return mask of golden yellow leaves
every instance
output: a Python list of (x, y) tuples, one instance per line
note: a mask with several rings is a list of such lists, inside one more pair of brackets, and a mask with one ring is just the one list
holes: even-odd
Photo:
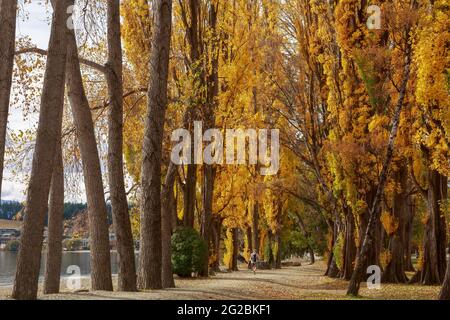
[(382, 214), (380, 219), (384, 228), (386, 232), (389, 236), (393, 235), (398, 229), (399, 225), (399, 220), (395, 216), (390, 213), (386, 211), (385, 210)]

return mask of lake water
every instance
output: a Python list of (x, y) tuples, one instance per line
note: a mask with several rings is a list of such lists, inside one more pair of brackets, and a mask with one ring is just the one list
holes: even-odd
[[(88, 276), (90, 273), (90, 255), (89, 251), (83, 251), (81, 252), (63, 252), (61, 275), (70, 277), (71, 273), (67, 273), (69, 266), (79, 266), (82, 276)], [(16, 263), (17, 253), (2, 251), (0, 251), (0, 286), (9, 286), (13, 284), (16, 267)], [(111, 265), (113, 274), (117, 274), (117, 252), (111, 252)], [(40, 275), (43, 276), (45, 268), (45, 253), (41, 261), (41, 270)]]

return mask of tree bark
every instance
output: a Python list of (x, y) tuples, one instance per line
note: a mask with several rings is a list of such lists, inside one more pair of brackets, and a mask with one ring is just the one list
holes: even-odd
[(345, 241), (343, 257), (342, 278), (346, 280), (350, 280), (352, 273), (353, 273), (354, 263), (356, 256), (356, 246), (354, 232), (355, 234), (355, 222), (354, 218), (353, 213), (350, 207), (346, 206), (344, 209), (345, 213)]
[(280, 231), (278, 229), (274, 236), (275, 240), (275, 242), (277, 245), (277, 250), (276, 254), (274, 258), (275, 262), (274, 260), (275, 269), (281, 269), (282, 265), (281, 262), (282, 264), (281, 246), (282, 244)]
[[(189, 61), (187, 66), (190, 70), (191, 75), (194, 77), (195, 81), (201, 82), (200, 67), (200, 48), (201, 44), (199, 28), (200, 8), (199, 0), (189, 0), (188, 5), (189, 11), (184, 5), (182, 9), (184, 17), (189, 17), (189, 22), (185, 22), (186, 37), (190, 46)], [(194, 162), (187, 165), (186, 181), (184, 191), (183, 225), (187, 227), (194, 228), (195, 218), (196, 187), (197, 177), (197, 166)], [(197, 105), (193, 104), (189, 107), (188, 120), (188, 125), (192, 136), (193, 132), (193, 123), (197, 117)], [(191, 156), (194, 160), (194, 146), (192, 141), (191, 150)]]
[(423, 246), (423, 253), (422, 270), (419, 270), (412, 280), (416, 280), (422, 284), (429, 285), (442, 283), (444, 279), (446, 271), (446, 244), (447, 246), (445, 217), (441, 214), (440, 205), (442, 201), (447, 199), (447, 178), (441, 175), (436, 171), (430, 169), (428, 173), (427, 207), (428, 215), (425, 227)]
[(64, 179), (61, 137), (59, 137), (57, 144), (57, 149), (54, 162), (51, 185), (48, 215), (48, 237), (46, 267), (45, 271), (44, 292), (46, 294), (55, 294), (59, 293), (60, 285), (60, 280), (62, 257), (62, 246), (64, 222)]
[(259, 204), (256, 200), (255, 202), (252, 209), (252, 245), (253, 249), (260, 253), (260, 249), (259, 228)]
[(391, 254), (391, 259), (383, 273), (381, 281), (384, 283), (407, 283), (408, 279), (405, 272), (405, 247), (404, 245), (406, 220), (408, 213), (408, 193), (407, 168), (405, 165), (400, 165), (397, 173), (396, 174), (395, 181), (401, 189), (400, 192), (396, 191), (395, 190), (393, 208), (393, 214), (398, 224), (397, 230), (389, 236), (389, 243), (388, 248)]
[(212, 238), (213, 246), (213, 253), (215, 257), (215, 259), (212, 265), (212, 270), (216, 272), (220, 271), (220, 250), (221, 236), (222, 222), (222, 218), (215, 216), (217, 217), (213, 217), (212, 230), (213, 240)]
[(184, 198), (183, 223), (185, 227), (194, 228), (195, 214), (196, 189), (197, 165), (193, 164), (188, 164), (187, 167), (186, 181), (184, 191)]
[(32, 169), (24, 212), (25, 216), (19, 254), (18, 256), (16, 274), (12, 296), (15, 299), (25, 299), (29, 300), (37, 298), (38, 284), (45, 218), (48, 206), (48, 200), (57, 145), (57, 140), (61, 135), (61, 131), (64, 99), (65, 67), (66, 63), (67, 47), (66, 22), (69, 17), (67, 13), (68, 6), (74, 3), (70, 0), (61, 0), (56, 2), (52, 19), (51, 31), (44, 83), (42, 91), (40, 113)]
[(75, 35), (73, 31), (69, 31), (68, 41), (67, 76), (68, 97), (71, 107), (78, 139), (82, 162), (88, 209), (91, 267), (91, 286), (93, 290), (97, 290), (112, 291), (113, 287), (112, 284), (109, 239), (109, 230), (100, 161), (90, 107), (84, 90)]
[(0, 49), (0, 196), (2, 189), (3, 172), (4, 166), (4, 157), (6, 142), (6, 137), (9, 109), (14, 61), (16, 27), (17, 4), (17, 0), (0, 1), (0, 27), (2, 35), (1, 34)]
[(276, 248), (276, 254), (274, 257), (274, 263), (275, 269), (281, 269), (282, 265), (281, 266), (282, 260), (282, 241), (281, 236), (282, 226), (282, 222), (283, 204), (281, 200), (277, 200), (277, 209), (276, 218), (277, 226), (274, 235), (274, 239), (277, 247)]
[(121, 33), (120, 18), (120, 0), (108, 0), (108, 23), (108, 61), (106, 65), (107, 72), (106, 77), (108, 85), (109, 98), (110, 102), (108, 118), (108, 172), (113, 221), (117, 242), (118, 264), (118, 291), (136, 291), (136, 272), (133, 240), (124, 180), (123, 157), (123, 75)]
[(357, 296), (359, 292), (360, 284), (364, 276), (366, 266), (369, 258), (369, 254), (375, 245), (374, 239), (375, 241), (374, 235), (376, 231), (376, 226), (379, 221), (381, 202), (388, 176), (389, 171), (393, 157), (395, 140), (397, 136), (401, 113), (406, 94), (407, 84), (409, 80), (411, 59), (409, 51), (408, 52), (403, 74), (402, 83), (400, 87), (400, 91), (399, 98), (396, 105), (386, 154), (375, 197), (370, 208), (370, 216), (364, 238), (362, 248), (357, 258), (356, 265), (347, 290), (347, 295)]
[(337, 236), (339, 233), (339, 224), (337, 220), (334, 220), (333, 227), (331, 235), (331, 242), (330, 251), (327, 262), (327, 268), (325, 272), (325, 275), (331, 278), (335, 278), (339, 277), (340, 273), (341, 273), (338, 266), (337, 265), (336, 260), (334, 256), (334, 248), (336, 244)]
[(175, 284), (172, 270), (171, 253), (172, 219), (175, 208), (174, 186), (177, 167), (171, 162), (170, 162), (163, 187), (161, 196), (162, 206), (161, 216), (162, 232), (162, 284), (163, 288), (174, 288)]
[(161, 169), (163, 134), (168, 97), (168, 80), (172, 17), (172, 0), (156, 0), (154, 8), (154, 31), (152, 39), (152, 50), (150, 60), (150, 72), (151, 76), (148, 92), (148, 110), (146, 120), (143, 148), (142, 178), (141, 187), (142, 197), (141, 206), (141, 240), (139, 286), (144, 289), (162, 289), (162, 254), (161, 231)]
[[(201, 226), (201, 233), (202, 239), (206, 242), (208, 250), (208, 258), (210, 255), (210, 243), (212, 212), (213, 200), (214, 178), (214, 171), (212, 165), (204, 165), (203, 182), (203, 208)], [(201, 276), (206, 277), (209, 275), (209, 259), (205, 259), (203, 267), (200, 273)]]
[(439, 295), (439, 300), (450, 300), (450, 259), (447, 259), (447, 268), (445, 278), (444, 277), (444, 282)]
[(232, 238), (233, 248), (231, 264), (231, 270), (229, 271), (239, 271), (238, 266), (239, 243), (239, 229), (237, 228), (233, 228), (231, 232), (232, 232)]
[(412, 261), (412, 250), (413, 224), (415, 213), (415, 207), (413, 198), (410, 196), (408, 199), (408, 207), (406, 221), (404, 238), (405, 248), (405, 271), (409, 271), (411, 272), (415, 271)]

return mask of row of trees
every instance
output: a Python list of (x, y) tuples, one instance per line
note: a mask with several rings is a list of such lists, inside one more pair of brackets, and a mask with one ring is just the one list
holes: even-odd
[[(198, 229), (210, 253), (199, 274), (205, 276), (220, 266), (222, 239), (226, 246), (225, 262), (230, 269), (236, 269), (240, 248), (247, 259), (252, 249), (277, 267), (281, 267), (282, 250), (291, 240), (292, 230), (298, 230), (307, 241), (305, 248), (313, 253), (324, 242), (323, 225), (327, 227), (327, 276), (350, 280), (348, 294), (357, 295), (369, 264), (383, 267), (382, 281), (395, 283), (411, 281), (427, 284), (444, 284), (440, 298), (449, 299), (450, 272), (446, 260), (447, 241), (450, 113), (448, 44), (450, 39), (448, 0), (424, 1), (409, 0), (371, 1), (382, 10), (381, 29), (367, 28), (368, 2), (359, 0), (320, 1), (294, 0), (194, 0), (173, 2), (169, 0), (76, 1), (92, 15), (84, 24), (98, 24), (77, 34), (66, 27), (71, 0), (52, 1), (54, 9), (48, 51), (33, 47), (23, 40), (16, 49), (5, 28), (15, 28), (16, 1), (1, 1), (1, 63), (0, 107), (8, 109), (14, 56), (19, 74), (36, 67), (35, 54), (47, 56), (34, 150), (25, 211), (25, 222), (13, 296), (20, 299), (36, 297), (44, 220), (48, 207), (49, 223), (49, 245), (45, 292), (58, 292), (61, 253), (62, 205), (64, 201), (64, 168), (80, 157), (88, 205), (93, 290), (112, 290), (106, 203), (102, 175), (102, 149), (107, 146), (106, 159), (108, 192), (118, 244), (119, 266), (119, 290), (154, 289), (174, 286), (169, 239), (178, 225)], [(280, 169), (274, 176), (260, 176), (260, 170), (268, 164), (222, 166), (196, 163), (178, 167), (170, 161), (172, 131), (184, 127), (194, 134), (196, 122), (202, 121), (204, 130), (212, 128), (277, 128), (281, 130)], [(405, 272), (415, 270), (410, 257), (415, 243), (421, 253), (415, 277), (408, 279)], [(139, 266), (134, 266), (133, 235), (141, 239)], [(7, 121), (7, 113), (2, 112), (2, 121)], [(244, 235), (243, 249), (238, 241)], [(134, 186), (126, 191), (127, 181)]]

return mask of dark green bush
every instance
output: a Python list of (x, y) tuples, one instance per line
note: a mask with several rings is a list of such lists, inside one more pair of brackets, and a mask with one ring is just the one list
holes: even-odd
[(193, 272), (199, 272), (205, 262), (208, 258), (207, 246), (205, 242), (195, 230), (191, 228), (179, 228), (173, 235), (171, 240), (172, 256), (171, 256), (174, 273), (181, 277), (190, 277)]
[(5, 250), (8, 251), (14, 252), (18, 252), (20, 247), (20, 241), (18, 240), (11, 240), (7, 242), (5, 246)]

